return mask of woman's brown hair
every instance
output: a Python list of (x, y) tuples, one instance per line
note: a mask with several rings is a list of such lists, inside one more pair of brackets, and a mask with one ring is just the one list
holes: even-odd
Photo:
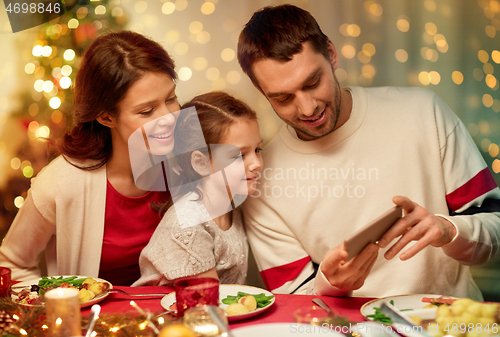
[(128, 31), (105, 34), (97, 38), (85, 53), (76, 77), (74, 88), (74, 121), (75, 125), (72, 130), (65, 134), (58, 143), (53, 143), (58, 151), (71, 159), (91, 159), (97, 162), (91, 166), (79, 167), (86, 170), (91, 170), (99, 168), (106, 164), (112, 154), (112, 145), (110, 129), (100, 124), (96, 119), (99, 115), (105, 111), (114, 116), (118, 115), (117, 105), (124, 97), (129, 88), (146, 73), (163, 73), (175, 80), (177, 76), (174, 69), (174, 61), (160, 44), (140, 34)]
[[(239, 120), (244, 119), (256, 120), (258, 115), (247, 104), (225, 92), (217, 91), (197, 96), (188, 102), (181, 106), (181, 112), (177, 121), (175, 132), (175, 146), (173, 152), (181, 154), (176, 156), (176, 161), (181, 173), (179, 177), (180, 179), (176, 185), (182, 186), (189, 182), (193, 182), (202, 178), (193, 168), (191, 162), (191, 152), (186, 149), (198, 149), (203, 152), (208, 144), (222, 144), (231, 126)], [(170, 201), (156, 208), (161, 213), (165, 212), (174, 202)], [(183, 114), (182, 109), (186, 109), (194, 106), (196, 110), (196, 114)], [(181, 196), (192, 191), (186, 190), (177, 190), (175, 194)], [(203, 134), (198, 133), (197, 124), (195, 119), (198, 119)], [(202, 196), (200, 190), (193, 191), (198, 194), (201, 200)], [(209, 153), (205, 153), (208, 158)]]

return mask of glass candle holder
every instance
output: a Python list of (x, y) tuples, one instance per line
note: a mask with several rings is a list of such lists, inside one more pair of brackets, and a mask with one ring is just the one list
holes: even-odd
[(44, 296), (45, 300), (46, 311), (48, 330), (49, 336), (56, 337), (81, 336), (81, 321), (80, 308), (79, 293), (78, 289), (72, 288), (58, 288), (46, 292)]
[(318, 326), (325, 326), (324, 323), (329, 325), (335, 323), (335, 318), (332, 314), (328, 314), (325, 310), (320, 307), (316, 306), (312, 306), (308, 307), (300, 308), (294, 311), (293, 315), (296, 323), (302, 324), (306, 324)]
[(177, 317), (183, 317), (185, 311), (190, 308), (198, 306), (209, 305), (219, 306), (219, 280), (212, 278), (189, 278), (178, 280), (174, 283), (174, 287), (176, 296), (177, 310)]
[(208, 311), (208, 307), (213, 307), (216, 311), (221, 320), (225, 324), (226, 328), (228, 324), (227, 318), (224, 312), (221, 308), (214, 306), (209, 306), (205, 305), (203, 306), (190, 308), (185, 311), (183, 319), (183, 324), (195, 332), (196, 336), (205, 337), (219, 336), (222, 332), (217, 324), (213, 320)]
[(12, 285), (11, 278), (11, 269), (4, 267), (0, 267), (0, 297), (10, 297), (11, 291), (11, 283)]

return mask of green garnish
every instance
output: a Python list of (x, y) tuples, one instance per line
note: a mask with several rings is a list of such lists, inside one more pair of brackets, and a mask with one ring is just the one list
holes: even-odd
[(39, 280), (38, 285), (39, 288), (38, 293), (42, 295), (49, 289), (60, 287), (64, 282), (75, 287), (80, 287), (87, 278), (79, 278), (76, 276), (72, 276), (64, 278), (62, 275), (58, 277), (43, 277)]
[(368, 315), (365, 317), (371, 318), (375, 321), (381, 322), (381, 323), (386, 325), (390, 325), (392, 324), (392, 320), (382, 312), (381, 311), (379, 307), (374, 307), (375, 313), (376, 314)]
[(239, 299), (245, 296), (250, 296), (250, 295), (254, 297), (257, 303), (257, 308), (261, 308), (265, 307), (271, 303), (271, 299), (275, 298), (274, 297), (273, 295), (267, 296), (263, 293), (259, 294), (250, 294), (242, 292), (238, 292), (236, 296), (232, 295), (228, 295), (226, 298), (222, 299), (222, 303), (227, 304), (238, 303)]

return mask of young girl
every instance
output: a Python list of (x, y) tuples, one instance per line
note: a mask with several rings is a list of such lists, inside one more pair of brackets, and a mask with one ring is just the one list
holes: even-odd
[[(246, 280), (248, 247), (239, 209), (218, 216), (211, 211), (222, 205), (227, 210), (232, 208), (224, 199), (234, 203), (234, 194), (252, 194), (256, 188), (256, 180), (262, 169), (261, 147), (262, 143), (255, 112), (244, 103), (223, 92), (211, 92), (194, 98), (183, 106), (175, 132), (176, 144), (174, 153), (182, 153), (177, 156), (181, 180), (178, 191), (174, 198), (175, 205), (167, 204), (168, 209), (149, 242), (142, 252), (140, 258), (141, 278), (132, 285), (170, 285), (177, 279), (192, 276), (218, 278), (221, 283), (243, 284)], [(184, 109), (195, 107), (203, 135), (197, 137), (195, 121), (190, 114), (183, 115)], [(226, 178), (221, 187), (219, 179), (223, 170)], [(195, 221), (190, 224), (186, 222), (205, 218), (203, 222)], [(206, 144), (209, 151), (201, 150)], [(233, 155), (233, 161), (225, 160)], [(212, 144), (229, 144), (233, 146), (216, 145)], [(232, 190), (226, 189), (229, 185)]]
[[(132, 132), (149, 122), (155, 123), (151, 128), (154, 133), (149, 142), (160, 142), (164, 154), (172, 151), (174, 144), (172, 135), (180, 107), (175, 92), (175, 79), (174, 62), (161, 45), (139, 34), (127, 31), (99, 36), (85, 53), (76, 77), (74, 92), (74, 128), (64, 136), (57, 148), (62, 154), (39, 173), (34, 181), (23, 206), (19, 211), (0, 249), (0, 265), (13, 269), (12, 278), (20, 281), (34, 279), (46, 273), (50, 275), (80, 275), (103, 278), (116, 285), (129, 285), (140, 276), (138, 260), (141, 250), (145, 247), (161, 218), (150, 207), (151, 202), (162, 202), (171, 198), (168, 192), (147, 192), (136, 187), (129, 158), (128, 139)], [(45, 255), (47, 271), (40, 270), (38, 262), (43, 251)]]

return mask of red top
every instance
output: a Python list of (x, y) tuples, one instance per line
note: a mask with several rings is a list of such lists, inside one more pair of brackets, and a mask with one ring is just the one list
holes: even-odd
[(141, 251), (145, 247), (161, 219), (160, 215), (152, 210), (150, 206), (151, 202), (163, 202), (171, 198), (170, 192), (149, 192), (142, 196), (136, 197), (128, 197), (119, 193), (108, 181), (107, 186), (104, 234), (100, 266), (99, 277), (108, 281), (115, 285), (130, 285), (140, 278), (140, 271), (138, 262)]

